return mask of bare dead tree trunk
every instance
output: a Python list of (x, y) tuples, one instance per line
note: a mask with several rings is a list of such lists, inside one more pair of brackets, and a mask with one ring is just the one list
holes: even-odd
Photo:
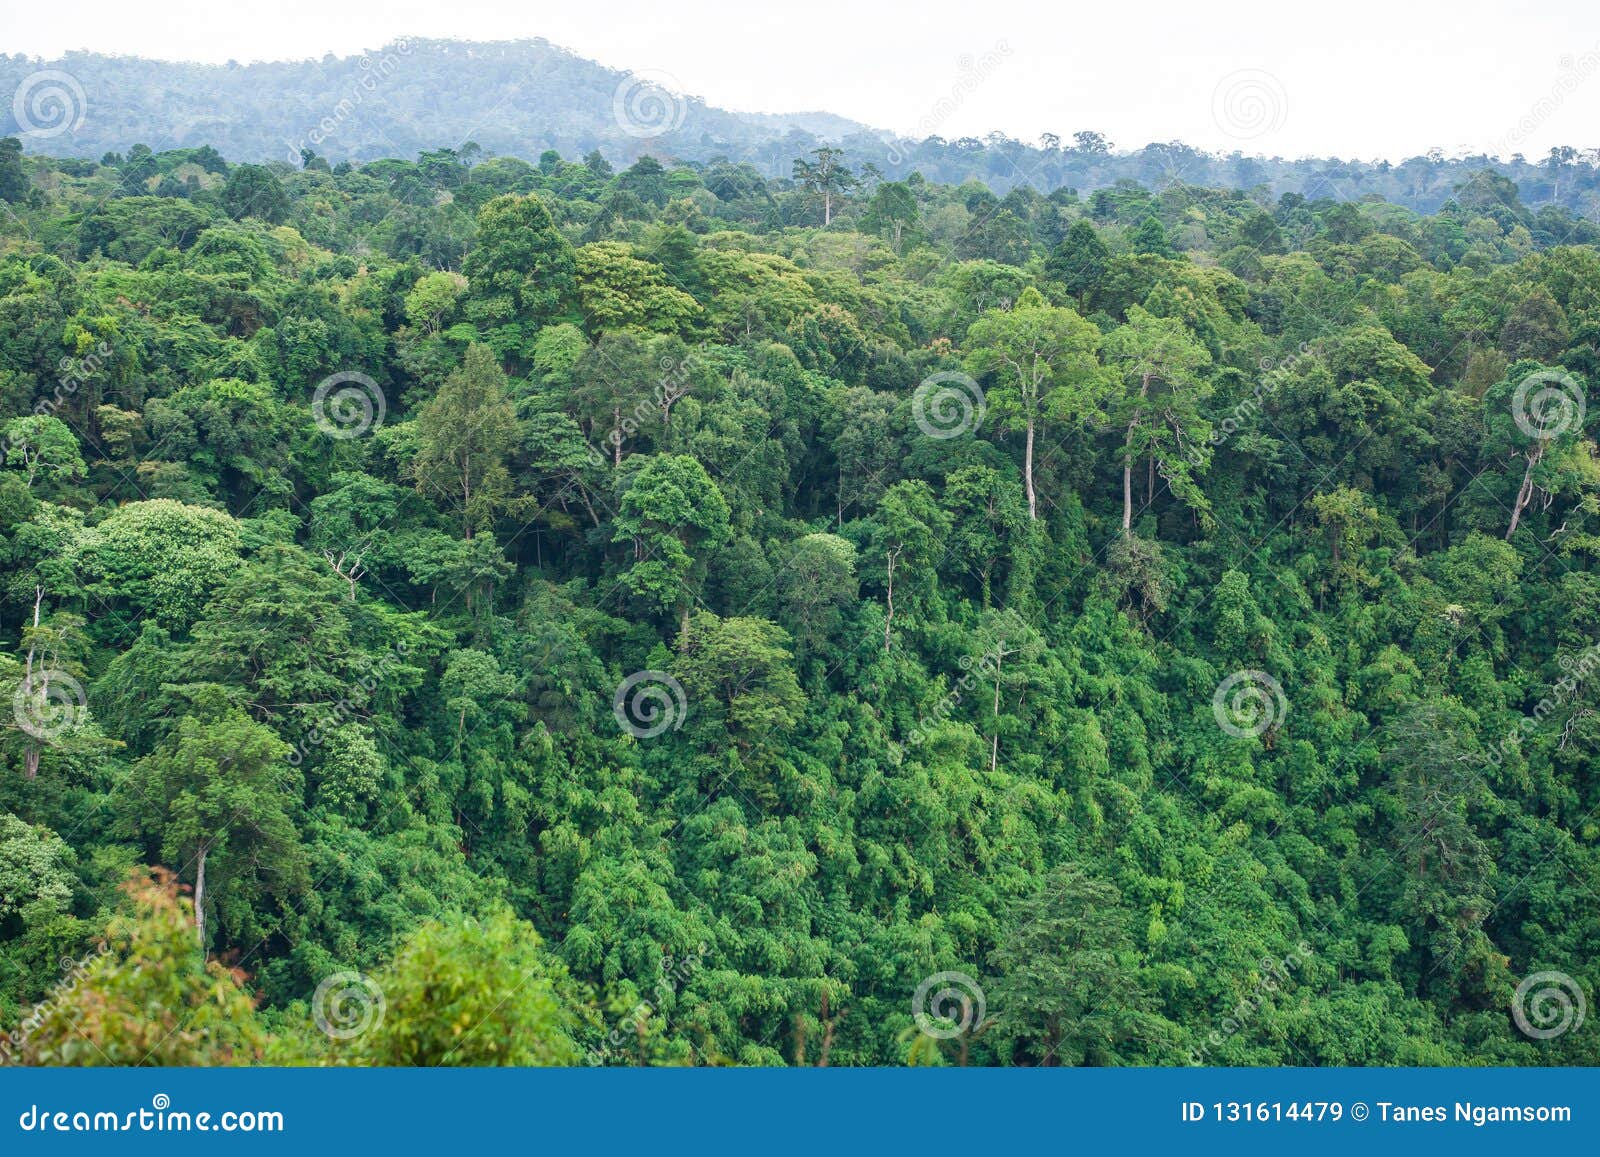
[(887, 573), (887, 610), (884, 634), (884, 648), (886, 655), (889, 651), (891, 644), (890, 632), (895, 612), (893, 598), (893, 582), (895, 562), (901, 549), (897, 548), (886, 553)]
[(197, 858), (197, 870), (195, 894), (195, 918), (198, 940), (204, 954), (205, 948), (205, 880), (208, 846), (203, 842), (199, 847)]
[(1124, 500), (1122, 526), (1125, 535), (1131, 533), (1132, 507), (1132, 466), (1131, 453), (1135, 424), (1129, 427), (1125, 442), (1125, 458), (1123, 474), (1123, 496)]
[[(1134, 434), (1140, 423), (1137, 416), (1129, 425), (1125, 441), (1125, 456), (1123, 476), (1124, 509), (1123, 514), (1123, 528), (1125, 535), (1131, 533), (1132, 507), (1132, 451)], [(1140, 398), (1147, 398), (1151, 378), (1151, 374), (1145, 374), (1141, 380)]]
[(1532, 475), (1535, 468), (1543, 456), (1547, 443), (1541, 440), (1536, 443), (1536, 447), (1528, 454), (1525, 473), (1515, 501), (1512, 515), (1505, 538), (1508, 542), (1515, 533), (1523, 513), (1531, 500), (1534, 487)]
[[(36, 689), (33, 684), (34, 657), (37, 644), (37, 633), (41, 620), (41, 607), (44, 588), (37, 584), (32, 623), (35, 633), (30, 639), (25, 665), (25, 676), (23, 686), (28, 695), (38, 695), (40, 704), (47, 702), (48, 688), (48, 674), (43, 689)], [(25, 780), (36, 780), (41, 758), (41, 750), (37, 742), (30, 741), (25, 750)]]
[(1037, 505), (1033, 470), (1035, 438), (1035, 423), (1030, 416), (1026, 428), (1025, 457), (1024, 469), (1026, 489), (1030, 520), (1037, 520)]

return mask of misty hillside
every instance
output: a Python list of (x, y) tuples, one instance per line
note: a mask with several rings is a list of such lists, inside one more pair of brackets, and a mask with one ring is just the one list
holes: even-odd
[[(749, 149), (780, 136), (794, 123), (811, 130), (860, 131), (863, 126), (821, 113), (743, 118), (688, 96), (662, 107), (649, 104), (659, 91), (634, 94), (636, 123), (623, 128), (613, 107), (620, 92), (626, 110), (630, 74), (589, 61), (542, 40), (486, 43), (402, 39), (365, 55), (300, 61), (215, 65), (167, 62), (79, 51), (48, 63), (19, 56), (0, 58), (0, 87), (9, 93), (41, 69), (60, 70), (82, 87), (83, 122), (70, 132), (29, 137), (30, 150), (59, 155), (94, 155), (144, 142), (157, 150), (211, 144), (227, 154), (255, 160), (295, 159), (305, 146), (335, 160), (368, 160), (473, 140), (492, 153), (535, 157), (545, 149), (582, 153), (595, 148), (621, 156), (651, 138), (657, 148), (694, 156)], [(0, 135), (27, 130), (10, 107), (0, 114)]]
[(1377, 197), (1423, 212), (1435, 212), (1472, 170), (1491, 167), (1515, 182), (1528, 205), (1558, 203), (1585, 215), (1597, 207), (1596, 150), (1567, 149), (1557, 158), (1448, 157), (1437, 151), (1399, 163), (1328, 158), (1283, 159), (1207, 153), (1178, 142), (1112, 144), (1093, 130), (1100, 112), (1087, 108), (1035, 145), (994, 132), (983, 138), (904, 140), (827, 111), (737, 114), (670, 91), (678, 83), (663, 74), (612, 69), (540, 39), (494, 42), (411, 39), (358, 56), (216, 66), (74, 51), (55, 61), (0, 55), (0, 91), (15, 94), (11, 102), (0, 101), (0, 136), (17, 134), (29, 152), (94, 159), (144, 143), (157, 152), (209, 144), (234, 160), (299, 162), (305, 148), (336, 162), (361, 162), (476, 142), (484, 153), (534, 159), (551, 148), (571, 160), (598, 149), (612, 163), (627, 164), (645, 154), (694, 164), (722, 157), (751, 163), (767, 178), (789, 177), (794, 160), (822, 143), (839, 144), (853, 166), (871, 165), (895, 179), (918, 170), (929, 179), (953, 184), (975, 179), (1002, 193), (1018, 185), (1091, 191), (1128, 179), (1158, 189), (1179, 182), (1355, 201)]

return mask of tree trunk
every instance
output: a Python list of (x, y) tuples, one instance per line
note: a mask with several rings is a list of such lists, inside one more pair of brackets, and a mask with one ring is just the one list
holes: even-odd
[(997, 655), (997, 666), (993, 717), (994, 723), (994, 732), (992, 736), (991, 753), (991, 774), (997, 770), (998, 749), (998, 712), (1000, 689), (1000, 681)]
[(1035, 434), (1035, 425), (1032, 417), (1027, 421), (1025, 451), (1025, 482), (1030, 520), (1037, 520), (1037, 508), (1033, 469)]
[(884, 649), (886, 654), (890, 651), (891, 643), (890, 631), (895, 613), (893, 599), (893, 577), (895, 560), (899, 550), (892, 550), (886, 553), (887, 573), (887, 610), (884, 634)]
[[(37, 633), (30, 640), (25, 666), (25, 676), (23, 686), (28, 694), (38, 694), (41, 707), (47, 702), (48, 692), (48, 675), (45, 679), (45, 687), (40, 691), (33, 687), (33, 670)], [(36, 779), (41, 757), (41, 749), (38, 744), (30, 742), (25, 749), (25, 779), (31, 781)], [(36, 633), (40, 624), (42, 596), (45, 589), (37, 585), (33, 616), (33, 626)]]
[(1125, 535), (1131, 533), (1132, 507), (1132, 474), (1131, 453), (1134, 425), (1130, 425), (1125, 444), (1125, 460), (1123, 474), (1123, 495), (1124, 501), (1122, 527)]
[(1512, 515), (1505, 539), (1509, 542), (1517, 528), (1522, 514), (1531, 500), (1533, 489), (1532, 474), (1535, 467), (1542, 458), (1546, 444), (1541, 441), (1527, 459), (1527, 467), (1515, 501)]
[[(1123, 477), (1124, 506), (1123, 517), (1123, 529), (1125, 534), (1131, 533), (1132, 507), (1132, 450), (1134, 434), (1139, 425), (1139, 417), (1135, 418), (1129, 425), (1125, 441), (1125, 457)], [(1140, 395), (1141, 399), (1147, 398), (1152, 374), (1142, 375)]]
[(205, 948), (205, 877), (208, 849), (205, 844), (200, 844), (197, 856), (197, 870), (195, 894), (195, 920), (199, 944), (204, 954)]

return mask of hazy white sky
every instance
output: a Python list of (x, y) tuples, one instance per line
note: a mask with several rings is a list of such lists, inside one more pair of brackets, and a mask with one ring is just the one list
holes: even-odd
[(550, 3), (537, 0), (271, 0), (83, 0), (54, 4), (1, 0), (0, 51), (52, 57), (72, 48), (214, 62), (350, 54), (404, 36), (498, 39), (541, 36), (615, 68), (662, 71), (712, 104), (747, 111), (827, 110), (900, 132), (958, 137), (998, 130), (1032, 141), (1042, 132), (1102, 131), (1120, 147), (1177, 139), (1198, 147), (1280, 155), (1329, 154), (1355, 158), (1400, 157), (1433, 148), (1542, 156), (1551, 145), (1600, 146), (1600, 7), (1591, 0), (1497, 3), (1480, 0), (1343, 0), (1322, 4), (1236, 0), (1074, 4), (1067, 0), (629, 0)]

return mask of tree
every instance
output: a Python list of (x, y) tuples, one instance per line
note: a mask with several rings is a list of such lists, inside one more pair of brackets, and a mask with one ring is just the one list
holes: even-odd
[(22, 143), (17, 137), (0, 138), (0, 199), (17, 205), (26, 197), (29, 186), (28, 179), (22, 164)]
[(1483, 410), (1488, 434), (1486, 447), (1492, 460), (1519, 457), (1523, 463), (1522, 478), (1512, 500), (1505, 539), (1511, 541), (1536, 495), (1542, 494), (1552, 501), (1561, 494), (1596, 485), (1584, 428), (1585, 406), (1583, 385), (1572, 374), (1524, 360), (1510, 366), (1502, 380), (1485, 393)]
[(32, 1027), (25, 1035), (20, 1056), (23, 1064), (47, 1066), (155, 1066), (242, 1065), (261, 1061), (267, 1040), (256, 1015), (253, 997), (240, 986), (238, 974), (194, 952), (190, 903), (178, 896), (175, 877), (159, 869), (148, 875), (136, 876), (125, 885), (126, 904), (109, 925), (101, 951), (90, 953), (61, 986), (33, 1012)]
[(554, 1066), (578, 1064), (580, 1054), (572, 1035), (595, 1017), (557, 960), (545, 951), (534, 928), (500, 907), (480, 920), (458, 913), (424, 924), (409, 936), (392, 961), (371, 976), (372, 991), (382, 996), (382, 1016), (370, 1016), (365, 1030), (335, 1044), (333, 1057), (350, 1064), (411, 1067)]
[(57, 418), (43, 415), (30, 415), (12, 419), (3, 430), (4, 465), (23, 471), (27, 488), (32, 489), (36, 479), (42, 476), (57, 482), (81, 479), (86, 470), (76, 439), (69, 428)]
[(1164, 227), (1155, 216), (1147, 216), (1131, 233), (1129, 239), (1135, 253), (1166, 257), (1173, 256)]
[(72, 557), (83, 570), (87, 590), (98, 597), (129, 606), (169, 627), (187, 627), (239, 563), (240, 527), (227, 513), (164, 499), (125, 504), (96, 526), (82, 533), (72, 546)]
[(1132, 469), (1140, 457), (1150, 461), (1151, 484), (1147, 502), (1154, 500), (1154, 475), (1158, 469), (1176, 496), (1203, 513), (1208, 507), (1193, 478), (1193, 468), (1209, 462), (1210, 448), (1205, 443), (1211, 427), (1198, 414), (1196, 403), (1211, 391), (1199, 372), (1211, 365), (1211, 358), (1179, 319), (1154, 316), (1139, 306), (1130, 307), (1126, 322), (1105, 337), (1106, 360), (1129, 390), (1116, 408), (1116, 420), (1126, 430), (1123, 449), (1123, 532), (1131, 535), (1133, 512)]
[(509, 504), (511, 484), (506, 461), (514, 445), (518, 430), (514, 406), (508, 400), (505, 375), (491, 349), (476, 343), (467, 350), (461, 367), (451, 374), (437, 394), (417, 415), (417, 449), (409, 467), (419, 491), (455, 506), (465, 540), (471, 541), (475, 532), (492, 528), (495, 519)]
[(540, 327), (556, 319), (572, 297), (576, 263), (571, 247), (559, 232), (547, 208), (537, 196), (507, 195), (489, 200), (478, 213), (476, 239), (463, 264), (469, 287), (463, 304), (468, 318), (476, 324), (496, 351), (526, 357), (531, 351), (531, 342)]
[(724, 729), (744, 750), (766, 741), (776, 741), (797, 722), (804, 700), (791, 666), (788, 634), (775, 624), (749, 616), (723, 619), (707, 612), (694, 614), (689, 639), (683, 646), (678, 668), (697, 723), (712, 722)]
[(822, 197), (824, 212), (824, 228), (831, 224), (834, 198), (840, 197), (859, 183), (856, 177), (843, 163), (844, 154), (842, 149), (824, 146), (812, 151), (813, 161), (797, 157), (793, 164), (793, 176), (809, 193)]
[(858, 596), (855, 546), (847, 540), (828, 533), (815, 533), (804, 536), (795, 542), (790, 557), (779, 571), (777, 581), (783, 621), (802, 653), (823, 651), (831, 644), (842, 620), (844, 609), (854, 604)]
[(997, 1013), (993, 1030), (1012, 1062), (1045, 1065), (1118, 1064), (1123, 1049), (1143, 1036), (1164, 1034), (1154, 999), (1138, 970), (1120, 891), (1114, 885), (1086, 874), (1077, 865), (1065, 864), (1047, 874), (1032, 894), (1012, 904), (1001, 943), (989, 956), (999, 973), (993, 998)]
[(1473, 718), (1455, 702), (1423, 702), (1408, 710), (1382, 739), (1387, 764), (1392, 768), (1390, 784), (1402, 807), (1393, 831), (1391, 851), (1405, 868), (1399, 905), (1413, 942), (1430, 956), (1433, 965), (1422, 973), (1423, 986), (1447, 963), (1457, 978), (1472, 964), (1483, 965), (1494, 955), (1480, 928), (1494, 908), (1496, 867), (1488, 846), (1475, 830), (1468, 813), (1484, 796), (1482, 773), (1486, 763), (1474, 736)]
[(950, 517), (938, 505), (930, 487), (921, 480), (899, 482), (887, 490), (866, 528), (867, 544), (864, 551), (870, 561), (869, 571), (885, 590), (884, 651), (888, 653), (892, 644), (891, 632), (897, 612), (896, 595), (898, 581), (903, 604), (909, 595), (914, 607), (932, 593), (940, 551), (950, 531)]
[(229, 173), (221, 194), (224, 210), (236, 220), (254, 217), (272, 224), (280, 224), (287, 218), (290, 208), (287, 194), (277, 176), (267, 166), (243, 164), (235, 167)]
[(1080, 310), (1086, 309), (1089, 298), (1104, 279), (1110, 258), (1109, 251), (1093, 225), (1081, 220), (1074, 223), (1065, 236), (1046, 259), (1044, 269), (1046, 277), (1061, 284), (1066, 290), (1077, 298)]
[(405, 317), (414, 326), (420, 326), (429, 337), (437, 333), (467, 287), (466, 279), (459, 274), (446, 271), (439, 271), (424, 275), (405, 297)]
[(686, 455), (658, 455), (650, 458), (632, 479), (623, 494), (614, 523), (613, 542), (629, 544), (629, 558), (621, 580), (649, 605), (663, 611), (677, 608), (680, 622), (679, 649), (689, 647), (690, 619), (696, 588), (704, 579), (710, 556), (729, 539), (729, 509), (725, 498), (698, 461)]
[(994, 373), (999, 381), (990, 401), (1003, 420), (1021, 424), (1025, 432), (1023, 474), (1030, 520), (1038, 518), (1034, 471), (1035, 430), (1043, 420), (1088, 422), (1101, 405), (1106, 391), (1095, 355), (1100, 342), (1099, 330), (1070, 309), (1050, 307), (1036, 291), (1029, 289), (1010, 311), (990, 310), (969, 329), (966, 340), (969, 365), (978, 374)]
[(599, 242), (581, 247), (576, 254), (578, 304), (592, 332), (599, 334), (628, 328), (663, 333), (683, 333), (691, 330), (701, 315), (700, 307), (689, 294), (669, 284), (664, 269), (655, 263), (637, 258), (629, 246), (618, 242)]
[(131, 769), (128, 792), (121, 800), (123, 828), (194, 880), (193, 921), (202, 949), (207, 947), (208, 880), (219, 880), (217, 908), (233, 913), (232, 931), (248, 935), (257, 921), (248, 911), (262, 892), (286, 898), (307, 886), (305, 856), (289, 814), (291, 808), (289, 745), (239, 710), (227, 706), (219, 688), (203, 690), (193, 714), (180, 720), (169, 738)]
[(876, 189), (863, 214), (862, 223), (864, 228), (888, 237), (895, 251), (900, 254), (908, 237), (917, 235), (916, 225), (921, 214), (915, 195), (907, 184), (900, 182), (885, 182)]
[(61, 911), (69, 906), (73, 891), (72, 852), (59, 835), (40, 826), (33, 826), (8, 813), (0, 813), (0, 928), (37, 905)]

